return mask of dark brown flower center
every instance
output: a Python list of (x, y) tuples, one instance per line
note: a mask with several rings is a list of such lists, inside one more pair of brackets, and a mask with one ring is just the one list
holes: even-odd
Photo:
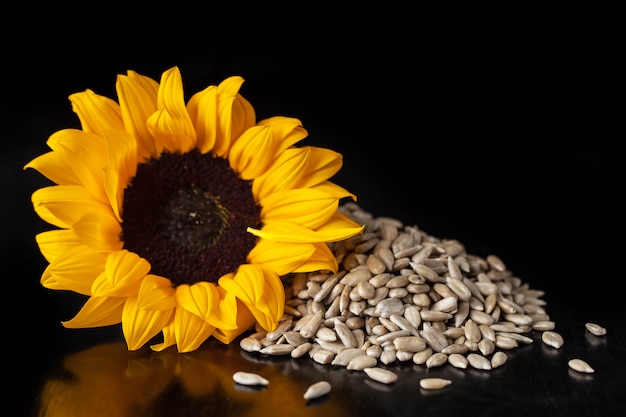
[(236, 271), (238, 266), (247, 262), (247, 255), (256, 243), (256, 237), (246, 231), (247, 227), (261, 227), (260, 207), (253, 198), (250, 182), (242, 180), (230, 167), (227, 160), (193, 150), (186, 154), (164, 153), (159, 158), (151, 160), (138, 166), (137, 173), (124, 193), (122, 232), (124, 247), (151, 262), (151, 273), (168, 278), (176, 285), (207, 281), (215, 283), (223, 274)]

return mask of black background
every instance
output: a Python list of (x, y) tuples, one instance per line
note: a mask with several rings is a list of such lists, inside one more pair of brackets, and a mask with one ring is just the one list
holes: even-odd
[[(623, 186), (624, 164), (621, 143), (626, 134), (625, 4), (618, 0), (606, 2), (540, 3), (505, 2), (457, 5), (445, 1), (427, 5), (395, 2), (376, 3), (264, 2), (221, 1), (190, 5), (182, 3), (146, 8), (95, 4), (87, 8), (41, 5), (35, 11), (19, 5), (13, 16), (6, 14), (2, 25), (1, 170), (3, 229), (0, 256), (3, 278), (4, 349), (7, 366), (19, 358), (20, 369), (13, 371), (17, 395), (9, 394), (17, 409), (31, 411), (42, 382), (65, 353), (94, 345), (99, 339), (82, 338), (83, 332), (62, 329), (59, 322), (72, 316), (78, 308), (72, 296), (42, 289), (38, 279), (46, 264), (33, 241), (35, 233), (49, 228), (32, 211), (29, 195), (46, 182), (35, 170), (22, 171), (23, 165), (48, 149), (44, 142), (55, 130), (79, 126), (66, 96), (87, 89), (115, 99), (115, 76), (130, 69), (158, 80), (161, 73), (174, 65), (180, 67), (187, 95), (234, 74), (246, 80), (240, 92), (254, 105), (258, 119), (278, 115), (298, 117), (310, 134), (303, 144), (332, 148), (344, 155), (344, 166), (333, 180), (358, 195), (358, 204), (375, 215), (395, 217), (439, 237), (459, 239), (472, 254), (496, 254), (531, 287), (545, 290), (549, 310), (562, 320), (611, 320), (623, 324)], [(616, 398), (603, 413), (625, 410), (623, 399)], [(624, 357), (613, 360), (624, 370)]]

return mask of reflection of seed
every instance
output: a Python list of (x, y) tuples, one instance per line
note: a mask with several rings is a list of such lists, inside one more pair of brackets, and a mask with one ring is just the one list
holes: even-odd
[(452, 382), (451, 380), (440, 378), (422, 378), (420, 381), (420, 387), (424, 389), (440, 389), (445, 387), (451, 384)]
[(602, 336), (607, 334), (606, 328), (605, 328), (595, 323), (587, 322), (589, 323), (585, 323), (585, 326), (588, 331), (593, 334), (597, 336)]
[(318, 398), (331, 392), (331, 384), (326, 381), (319, 381), (309, 386), (302, 397), (307, 400)]
[(570, 368), (579, 372), (588, 373), (593, 373), (595, 372), (593, 368), (587, 363), (584, 361), (580, 359), (572, 359), (567, 363)]
[(247, 372), (240, 371), (233, 374), (233, 380), (238, 383), (244, 385), (268, 385), (269, 381), (258, 374)]
[(364, 368), (363, 371), (372, 379), (379, 382), (387, 384), (394, 383), (397, 379), (397, 375), (391, 371), (382, 368), (374, 367), (369, 368)]

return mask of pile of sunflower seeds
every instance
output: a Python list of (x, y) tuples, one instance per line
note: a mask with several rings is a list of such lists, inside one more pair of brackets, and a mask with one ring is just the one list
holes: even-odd
[[(408, 361), (431, 368), (449, 364), (457, 368), (493, 369), (502, 366), (507, 360), (506, 351), (533, 342), (530, 332), (541, 331), (544, 344), (559, 350), (564, 339), (555, 330), (555, 324), (544, 309), (543, 291), (531, 288), (507, 268), (501, 259), (494, 255), (483, 258), (466, 252), (465, 247), (457, 240), (436, 238), (413, 226), (406, 226), (399, 220), (387, 217), (374, 217), (354, 203), (348, 203), (339, 209), (349, 217), (365, 226), (363, 233), (330, 245), (339, 265), (339, 272), (322, 271), (294, 274), (284, 277), (286, 296), (285, 313), (276, 330), (267, 332), (259, 328), (239, 341), (243, 350), (268, 355), (289, 355), (294, 358), (306, 356), (318, 363), (345, 367), (349, 370), (364, 371), (370, 378), (383, 383), (393, 383), (397, 378), (387, 365)], [(426, 380), (423, 385), (429, 389), (446, 387), (450, 382), (443, 380)]]

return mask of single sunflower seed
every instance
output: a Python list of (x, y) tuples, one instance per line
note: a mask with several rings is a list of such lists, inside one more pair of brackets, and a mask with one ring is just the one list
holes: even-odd
[(590, 322), (586, 322), (588, 323), (585, 323), (585, 327), (588, 331), (594, 335), (599, 336), (607, 335), (605, 334), (607, 333), (606, 328), (605, 328), (595, 323)]
[(397, 374), (389, 370), (377, 367), (372, 367), (370, 368), (364, 368), (363, 370), (368, 376), (370, 378), (374, 380), (385, 384), (389, 384), (394, 383), (397, 379)]
[(555, 348), (558, 349), (564, 344), (564, 340), (562, 336), (558, 333), (553, 331), (544, 331), (542, 334), (541, 338), (543, 342), (547, 345)]
[(595, 371), (588, 363), (581, 359), (572, 359), (568, 361), (568, 366), (572, 369), (579, 372), (586, 373), (594, 373)]
[(431, 389), (435, 390), (437, 389), (441, 389), (451, 384), (452, 382), (451, 380), (442, 378), (433, 377), (431, 378), (422, 378), (419, 383), (421, 388), (426, 389)]
[(321, 397), (330, 393), (332, 387), (330, 383), (326, 381), (320, 381), (313, 384), (308, 387), (303, 395), (304, 400), (309, 400)]
[(240, 371), (233, 373), (233, 380), (237, 383), (244, 385), (268, 385), (269, 381), (263, 377), (255, 373)]

